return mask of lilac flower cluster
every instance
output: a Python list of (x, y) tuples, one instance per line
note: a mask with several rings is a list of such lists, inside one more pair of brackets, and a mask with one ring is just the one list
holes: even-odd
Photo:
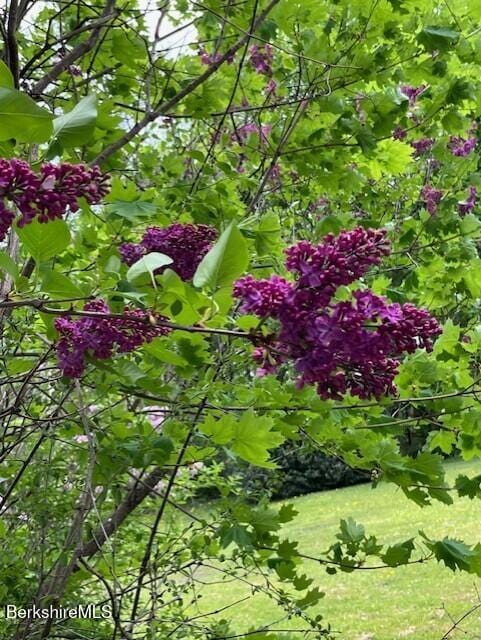
[(401, 125), (396, 125), (392, 135), (393, 139), (397, 140), (401, 140), (405, 139), (407, 135), (407, 130), (400, 126)]
[(408, 98), (409, 102), (409, 106), (414, 106), (416, 103), (419, 96), (427, 89), (427, 85), (424, 84), (418, 87), (415, 87), (408, 85), (401, 86), (401, 92)]
[(467, 156), (475, 149), (477, 142), (477, 137), (470, 137), (466, 139), (462, 137), (458, 136), (451, 136), (448, 146), (454, 156), (463, 157)]
[(27, 162), (12, 157), (12, 159), (0, 159), (0, 240), (4, 238), (15, 217), (17, 210), (21, 214), (17, 225), (22, 226), (31, 222), (35, 219), (42, 223), (62, 217), (69, 210), (75, 213), (79, 208), (79, 198), (85, 198), (89, 204), (98, 203), (109, 191), (108, 176), (102, 173), (98, 167), (90, 168), (84, 165), (44, 163), (36, 173)]
[(277, 82), (272, 78), (270, 78), (266, 86), (265, 91), (265, 95), (268, 96), (273, 95), (276, 93), (277, 87)]
[(251, 64), (257, 73), (269, 76), (272, 74), (273, 50), (269, 44), (265, 44), (263, 45), (252, 45), (249, 50)]
[(268, 279), (258, 280), (249, 275), (238, 280), (234, 287), (234, 295), (242, 300), (241, 310), (265, 318), (273, 318), (279, 322), (279, 329), (254, 350), (254, 360), (259, 364), (258, 375), (276, 372), (281, 363), (292, 362), (299, 376), (299, 385), (315, 385), (318, 393), (324, 399), (339, 399), (347, 392), (362, 398), (379, 397), (396, 392), (393, 380), (398, 370), (400, 356), (420, 348), (431, 349), (433, 340), (440, 332), (439, 325), (426, 310), (417, 308), (413, 305), (392, 303), (368, 290), (355, 290), (350, 301), (335, 302), (333, 298), (339, 286), (350, 284), (364, 275), (371, 266), (379, 264), (390, 249), (383, 231), (358, 228), (352, 231), (346, 231), (335, 237), (328, 234), (318, 246), (302, 241), (287, 250), (286, 268), (295, 275), (295, 282), (290, 282), (276, 275)]
[(273, 126), (268, 124), (259, 126), (255, 123), (247, 123), (240, 126), (235, 129), (235, 130), (231, 135), (231, 140), (237, 142), (244, 145), (248, 138), (252, 134), (257, 135), (259, 139), (263, 144), (267, 142), (267, 138)]
[(432, 216), (437, 214), (437, 207), (442, 197), (442, 190), (436, 188), (431, 185), (427, 184), (422, 187), (421, 193), (421, 198), (425, 205), (426, 209)]
[(144, 255), (153, 252), (163, 253), (171, 258), (173, 263), (168, 266), (179, 274), (184, 281), (192, 278), (200, 262), (209, 250), (213, 242), (217, 237), (216, 229), (207, 225), (200, 225), (175, 223), (165, 228), (155, 227), (147, 228), (139, 244), (125, 243), (119, 247), (122, 261), (128, 265), (132, 265)]
[(469, 194), (466, 200), (462, 201), (458, 203), (458, 211), (461, 216), (463, 216), (471, 212), (476, 204), (478, 192), (476, 187), (472, 185), (469, 188)]
[(434, 139), (430, 138), (422, 138), (415, 141), (410, 142), (411, 147), (414, 149), (415, 155), (422, 155), (427, 152), (431, 150), (434, 144)]
[(60, 368), (65, 376), (78, 379), (83, 373), (86, 366), (86, 356), (90, 355), (100, 360), (109, 359), (116, 353), (128, 353), (157, 337), (169, 333), (169, 328), (154, 323), (166, 319), (162, 317), (152, 318), (148, 313), (137, 309), (133, 310), (126, 308), (122, 317), (108, 317), (111, 313), (107, 304), (101, 300), (94, 300), (84, 305), (84, 311), (102, 314), (98, 317), (91, 317), (83, 316), (76, 320), (66, 317), (60, 317), (55, 320), (55, 327), (60, 335), (56, 348)]

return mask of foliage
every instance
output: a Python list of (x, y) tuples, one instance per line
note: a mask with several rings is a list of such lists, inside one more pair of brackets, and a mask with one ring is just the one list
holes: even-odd
[[(380, 0), (372, 4), (344, 0), (171, 3), (161, 9), (107, 0), (98, 4), (12, 2), (2, 16), (4, 44), (0, 72), (0, 225), (5, 236), (0, 255), (2, 332), (0, 530), (5, 551), (0, 560), (0, 591), (7, 604), (45, 606), (107, 601), (112, 607), (112, 619), (1, 620), (3, 635), (19, 640), (80, 635), (87, 638), (235, 638), (226, 610), (195, 612), (208, 570), (235, 581), (252, 580), (252, 590), (281, 606), (281, 618), (266, 625), (251, 620), (251, 637), (279, 639), (284, 618), (318, 637), (332, 636), (330, 624), (314, 609), (340, 573), (429, 561), (477, 576), (481, 570), (479, 541), (426, 531), (389, 543), (344, 513), (337, 536), (328, 547), (303, 553), (281, 531), (295, 516), (293, 508), (247, 493), (238, 478), (225, 475), (223, 461), (276, 470), (276, 449), (304, 442), (371, 477), (374, 486), (388, 481), (400, 489), (394, 499), (414, 510), (437, 501), (453, 509), (453, 495), (479, 498), (479, 473), (446, 482), (443, 460), (448, 455), (477, 460), (481, 451), (479, 393), (480, 311), (479, 143), (481, 37), (477, 30), (481, 11), (467, 0), (448, 3)], [(206, 515), (189, 511), (200, 489), (214, 489), (221, 497)], [(303, 573), (306, 554), (328, 570), (322, 588)], [(423, 444), (417, 455), (409, 455), (403, 441), (407, 429)], [(257, 376), (251, 356), (262, 366)]]

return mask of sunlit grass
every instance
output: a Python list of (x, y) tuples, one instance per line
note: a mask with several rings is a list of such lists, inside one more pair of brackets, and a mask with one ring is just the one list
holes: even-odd
[[(479, 600), (477, 589), (481, 590), (481, 580), (472, 575), (453, 572), (433, 560), (423, 565), (416, 564), (398, 568), (329, 575), (315, 562), (306, 562), (305, 571), (326, 595), (310, 612), (321, 613), (343, 640), (395, 640), (399, 638), (410, 638), (418, 640), (440, 640), (452, 624), (451, 617), (458, 618)], [(481, 540), (481, 505), (478, 500), (458, 499), (449, 507), (440, 503), (422, 509), (409, 501), (394, 486), (382, 484), (374, 490), (368, 485), (364, 485), (313, 494), (292, 500), (299, 515), (283, 529), (285, 537), (299, 541), (299, 551), (311, 555), (321, 555), (334, 540), (341, 519), (350, 516), (365, 525), (367, 533), (375, 535), (381, 542), (394, 543), (416, 536), (420, 528), (430, 537), (456, 537), (470, 544)], [(279, 611), (267, 597), (257, 594), (225, 612), (238, 632), (267, 624), (278, 617)], [(239, 582), (205, 587), (203, 600), (206, 610), (220, 608), (249, 594), (249, 588)], [(481, 638), (481, 610), (468, 617), (462, 627), (466, 634), (456, 630), (449, 638)], [(456, 462), (447, 464), (447, 478), (451, 483), (459, 472), (474, 475), (481, 472), (481, 463), (466, 464)], [(284, 628), (296, 628), (295, 623), (282, 623)]]

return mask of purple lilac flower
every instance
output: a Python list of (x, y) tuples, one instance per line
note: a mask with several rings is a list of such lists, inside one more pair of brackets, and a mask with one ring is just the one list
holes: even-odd
[(409, 102), (409, 106), (414, 106), (418, 98), (428, 87), (424, 84), (418, 87), (415, 87), (408, 85), (401, 86), (401, 92), (408, 98)]
[(122, 262), (130, 266), (132, 265), (145, 255), (145, 248), (141, 244), (129, 243), (125, 243), (119, 246), (119, 251), (121, 258)]
[(411, 142), (410, 144), (414, 150), (416, 155), (421, 155), (431, 150), (434, 144), (434, 139), (430, 138), (422, 138)]
[(466, 139), (462, 137), (458, 136), (451, 136), (448, 146), (454, 156), (463, 157), (467, 156), (475, 149), (477, 142), (477, 137), (470, 137)]
[(102, 173), (98, 167), (90, 168), (84, 165), (44, 163), (36, 173), (27, 162), (12, 157), (12, 159), (0, 159), (0, 239), (3, 239), (15, 216), (16, 210), (21, 213), (17, 225), (22, 226), (31, 222), (35, 219), (43, 223), (63, 216), (69, 210), (75, 213), (79, 208), (79, 200), (84, 197), (90, 205), (97, 203), (109, 192), (108, 176)]
[(266, 86), (265, 91), (265, 95), (268, 96), (273, 95), (276, 93), (277, 87), (277, 82), (272, 78), (270, 78)]
[(426, 209), (431, 215), (435, 215), (437, 212), (437, 206), (441, 200), (442, 194), (442, 190), (436, 188), (431, 185), (427, 184), (422, 188), (421, 193), (421, 198), (425, 205)]
[(464, 216), (472, 211), (477, 201), (477, 188), (474, 186), (469, 186), (469, 194), (466, 200), (462, 201), (458, 203), (458, 211), (461, 216)]
[(255, 123), (247, 123), (238, 127), (231, 135), (231, 139), (236, 142), (243, 144), (248, 140), (249, 136), (253, 134), (258, 136), (261, 143), (267, 143), (267, 138), (273, 126), (267, 124), (259, 126)]
[(261, 317), (267, 316), (276, 317), (292, 291), (292, 285), (285, 279), (276, 275), (271, 276), (269, 279), (263, 279), (257, 280), (251, 274), (237, 280), (234, 286), (234, 296), (243, 299), (241, 311), (245, 313), (254, 313)]
[(418, 348), (431, 349), (433, 340), (440, 332), (439, 325), (426, 310), (417, 308), (413, 305), (392, 303), (368, 290), (354, 292), (350, 301), (336, 302), (332, 298), (340, 285), (350, 284), (364, 275), (371, 266), (379, 264), (383, 256), (389, 254), (389, 247), (383, 231), (359, 229), (342, 232), (337, 238), (330, 234), (317, 246), (303, 240), (287, 250), (287, 269), (295, 275), (294, 283), (274, 275), (269, 280), (256, 280), (251, 276), (242, 277), (234, 286), (234, 295), (242, 300), (242, 310), (255, 313), (264, 318), (270, 317), (280, 322), (278, 331), (265, 339), (264, 344), (256, 347), (253, 356), (259, 367), (257, 375), (274, 374), (282, 363), (292, 362), (297, 373), (299, 385), (314, 385), (321, 398), (340, 398), (347, 392), (362, 398), (378, 397), (395, 392), (394, 380), (402, 354), (414, 352)]
[(171, 258), (173, 263), (168, 266), (179, 274), (184, 281), (192, 278), (200, 262), (212, 246), (212, 242), (217, 238), (217, 231), (212, 226), (176, 223), (164, 228), (156, 227), (147, 228), (139, 244), (127, 243), (120, 246), (119, 250), (122, 260), (130, 266), (144, 255), (153, 252), (163, 253)]
[(83, 373), (86, 365), (86, 356), (90, 355), (99, 360), (109, 359), (116, 353), (128, 353), (157, 337), (168, 334), (170, 329), (154, 322), (166, 319), (161, 316), (152, 318), (143, 310), (125, 308), (123, 317), (107, 317), (112, 312), (103, 300), (94, 300), (84, 305), (84, 311), (99, 313), (99, 317), (81, 317), (74, 320), (67, 316), (56, 318), (54, 325), (60, 336), (56, 344), (57, 355), (59, 362), (59, 366), (65, 376), (78, 379)]
[(270, 76), (272, 73), (273, 51), (272, 47), (268, 44), (262, 45), (252, 45), (249, 50), (250, 56), (250, 62), (257, 73)]
[(407, 134), (406, 130), (399, 125), (397, 125), (394, 130), (392, 135), (393, 139), (398, 140), (402, 140), (406, 138)]

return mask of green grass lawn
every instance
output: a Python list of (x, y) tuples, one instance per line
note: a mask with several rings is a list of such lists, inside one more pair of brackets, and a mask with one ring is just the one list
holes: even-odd
[[(421, 565), (417, 564), (398, 568), (329, 575), (316, 563), (305, 562), (305, 571), (326, 595), (311, 612), (321, 613), (343, 640), (393, 640), (403, 638), (419, 640), (440, 640), (451, 625), (450, 616), (457, 618), (478, 602), (478, 589), (481, 594), (481, 580), (472, 575), (452, 571), (434, 561)], [(430, 507), (420, 508), (406, 499), (394, 486), (382, 484), (374, 490), (365, 485), (308, 495), (292, 500), (299, 515), (284, 530), (285, 537), (299, 541), (299, 550), (310, 555), (322, 554), (333, 541), (341, 519), (350, 516), (365, 525), (367, 534), (376, 535), (380, 541), (394, 543), (417, 535), (418, 530), (423, 529), (429, 537), (457, 537), (469, 543), (481, 541), (481, 505), (478, 500), (457, 499), (452, 507), (437, 503)], [(279, 610), (267, 597), (257, 594), (226, 612), (239, 632), (268, 623), (279, 617)], [(205, 610), (222, 607), (250, 593), (249, 588), (236, 582), (207, 586), (203, 598)], [(468, 617), (461, 630), (453, 633), (450, 638), (481, 639), (481, 610)], [(448, 481), (453, 482), (458, 472), (473, 475), (481, 472), (481, 464), (453, 462), (447, 465)], [(299, 624), (286, 622), (279, 626), (285, 628), (299, 628)]]

